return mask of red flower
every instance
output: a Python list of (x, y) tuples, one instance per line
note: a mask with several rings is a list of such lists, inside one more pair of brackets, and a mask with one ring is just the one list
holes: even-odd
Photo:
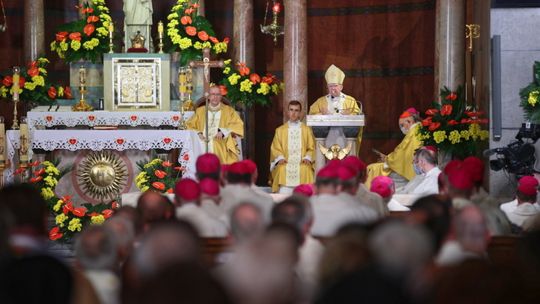
[(189, 8), (185, 10), (185, 14), (188, 14), (189, 15), (193, 13), (194, 11), (194, 9), (190, 8)]
[(219, 40), (216, 38), (212, 36), (210, 36), (209, 39), (212, 43), (217, 44), (215, 43), (219, 43)]
[(453, 126), (454, 126), (460, 123), (455, 120), (450, 120), (449, 122), (448, 120), (448, 125)]
[(228, 92), (227, 89), (228, 88), (224, 85), (220, 85), (219, 88), (220, 88), (220, 92), (222, 96), (226, 96)]
[(37, 67), (33, 67), (29, 69), (28, 68), (27, 74), (31, 77), (33, 77), (39, 75), (39, 68)]
[(469, 119), (463, 118), (461, 121), (462, 124), (466, 124), (471, 123), (471, 119)]
[(180, 21), (182, 25), (192, 24), (192, 20), (190, 16), (184, 16), (182, 17), (181, 17)]
[(224, 38), (223, 42), (227, 44), (228, 44), (230, 40), (227, 36), (226, 38)]
[(432, 117), (429, 117), (427, 118), (423, 120), (422, 119), (422, 124), (423, 126), (427, 126), (431, 124), (432, 122)]
[(252, 73), (249, 78), (250, 78), (250, 81), (254, 84), (256, 84), (260, 82), (261, 80), (260, 76), (256, 73)]
[(450, 115), (452, 113), (452, 109), (453, 109), (452, 105), (448, 104), (444, 104), (446, 105), (443, 105), (440, 112), (442, 116)]
[(265, 75), (267, 76), (262, 77), (262, 81), (261, 82), (269, 84), (269, 85), (272, 84), (275, 78), (273, 75), (269, 74)]
[(110, 209), (106, 209), (102, 211), (102, 213), (105, 219), (108, 219), (109, 218), (113, 215), (114, 211)]
[(183, 157), (183, 158), (185, 161), (189, 161), (189, 154), (185, 154)]
[(429, 109), (427, 110), (426, 110), (425, 114), (428, 115), (434, 115), (440, 111), (436, 109)]
[(171, 167), (173, 164), (171, 162), (167, 161), (163, 161), (162, 164), (163, 167)]
[(184, 170), (183, 167), (179, 166), (172, 168), (176, 171), (183, 171)]
[(91, 218), (92, 217), (99, 215), (99, 213), (95, 212), (93, 212), (86, 215)]
[(89, 13), (87, 14), (92, 14), (94, 11), (94, 9), (90, 7), (82, 9), (82, 13), (84, 14)]
[(73, 204), (70, 202), (69, 202), (65, 204), (62, 209), (62, 212), (66, 215), (70, 212), (74, 210)]
[(62, 196), (61, 199), (63, 202), (67, 202), (71, 200), (72, 196), (68, 195), (64, 196)]
[(19, 82), (19, 86), (20, 88), (24, 87), (24, 85), (26, 81), (24, 77), (20, 77)]
[(45, 173), (45, 169), (43, 168), (39, 169), (41, 170), (35, 171), (33, 172), (34, 176), (36, 176), (36, 177), (41, 175)]
[(444, 98), (447, 100), (453, 101), (457, 99), (457, 94), (453, 92), (452, 92)]
[(173, 193), (173, 189), (171, 188), (169, 188), (169, 189), (165, 192), (170, 194)]
[(86, 214), (87, 210), (85, 207), (78, 207), (80, 208), (75, 208), (72, 212), (75, 216), (79, 217), (83, 217)]
[(2, 81), (2, 84), (7, 87), (10, 87), (13, 83), (13, 81), (12, 76), (5, 76)]
[(91, 36), (95, 29), (95, 26), (92, 24), (87, 24), (84, 28), (83, 30), (84, 32), (87, 36)]
[(88, 16), (87, 19), (87, 23), (93, 23), (99, 21), (99, 17), (94, 15), (90, 15), (92, 16)]
[(38, 176), (36, 177), (32, 177), (30, 180), (31, 183), (36, 183), (44, 179), (43, 178), (42, 176)]
[(63, 31), (65, 32), (60, 32), (56, 33), (56, 41), (61, 42), (61, 41), (65, 41), (66, 37), (68, 36), (68, 32)]
[(155, 189), (162, 191), (165, 189), (165, 184), (161, 182), (153, 182), (152, 185)]
[(191, 26), (187, 26), (185, 29), (186, 33), (191, 36), (195, 36), (197, 33), (197, 29), (195, 27)]
[(60, 239), (60, 238), (64, 235), (60, 232), (59, 227), (53, 227), (49, 232), (49, 239), (53, 241)]
[(80, 41), (81, 39), (81, 33), (79, 32), (74, 32), (70, 34), (69, 33), (69, 38), (72, 40)]
[(55, 99), (57, 95), (57, 91), (55, 87), (53, 86), (51, 86), (48, 91), (47, 93), (48, 93), (49, 98), (54, 99)]
[(74, 98), (72, 96), (71, 88), (68, 86), (67, 85), (64, 89), (64, 96), (66, 99), (70, 99)]
[(161, 170), (155, 170), (154, 175), (155, 173), (155, 176), (161, 179), (163, 179), (167, 174), (167, 173)]
[(31, 167), (35, 167), (39, 165), (41, 163), (39, 161), (36, 161), (32, 162), (29, 164)]
[(440, 126), (441, 124), (438, 122), (434, 122), (430, 124), (428, 129), (430, 130), (428, 131), (433, 131), (437, 130)]
[(208, 34), (204, 31), (200, 31), (199, 33), (198, 31), (198, 38), (203, 41), (207, 41), (209, 38)]
[(245, 63), (238, 63), (237, 66), (238, 66), (238, 70), (241, 76), (245, 76), (250, 74), (250, 70), (246, 65)]
[(23, 174), (21, 173), (25, 172), (26, 168), (20, 167), (13, 173), (16, 175)]
[(120, 208), (120, 204), (116, 201), (113, 201), (111, 204), (111, 208), (116, 209)]

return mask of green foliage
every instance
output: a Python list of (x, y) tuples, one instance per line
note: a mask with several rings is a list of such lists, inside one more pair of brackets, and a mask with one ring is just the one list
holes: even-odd
[(534, 71), (534, 77), (533, 81), (527, 86), (521, 89), (519, 93), (521, 99), (520, 104), (525, 114), (525, 119), (531, 122), (536, 123), (540, 123), (540, 108), (539, 104), (540, 92), (540, 62), (536, 61), (535, 62), (533, 67)]

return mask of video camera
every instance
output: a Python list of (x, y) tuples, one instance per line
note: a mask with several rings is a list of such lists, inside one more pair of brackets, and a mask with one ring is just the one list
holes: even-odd
[(540, 124), (523, 123), (516, 137), (514, 137), (518, 140), (511, 143), (504, 147), (486, 150), (484, 152), (484, 156), (488, 157), (492, 155), (496, 155), (496, 159), (490, 160), (490, 168), (494, 171), (506, 170), (507, 172), (515, 174), (518, 176), (530, 175), (535, 172), (536, 172), (534, 168), (536, 162), (534, 145), (540, 137)]

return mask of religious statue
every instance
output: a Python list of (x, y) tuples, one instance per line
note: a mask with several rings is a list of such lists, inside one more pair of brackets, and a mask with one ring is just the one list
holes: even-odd
[(134, 39), (137, 34), (142, 34), (142, 36), (147, 37), (147, 43), (144, 48), (152, 49), (152, 42), (150, 38), (150, 28), (153, 23), (152, 19), (153, 9), (152, 0), (124, 0), (123, 9), (125, 17), (124, 22), (124, 30), (126, 46), (128, 42)]

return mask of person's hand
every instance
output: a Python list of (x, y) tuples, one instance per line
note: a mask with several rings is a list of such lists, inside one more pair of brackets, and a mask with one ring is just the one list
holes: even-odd
[(224, 138), (224, 134), (220, 131), (218, 131), (215, 137), (215, 139), (220, 140)]
[(199, 132), (198, 135), (201, 140), (205, 140), (205, 138), (202, 132)]
[(352, 110), (350, 109), (343, 109), (341, 112), (342, 115), (348, 115), (352, 114)]
[(323, 108), (322, 110), (321, 108), (321, 113), (324, 115), (328, 115), (329, 113), (328, 109), (327, 108)]
[(307, 159), (303, 159), (302, 162), (302, 163), (307, 165), (311, 165), (312, 162), (311, 161)]
[(284, 159), (280, 159), (282, 160), (278, 161), (277, 165), (283, 165), (287, 163), (288, 162)]

